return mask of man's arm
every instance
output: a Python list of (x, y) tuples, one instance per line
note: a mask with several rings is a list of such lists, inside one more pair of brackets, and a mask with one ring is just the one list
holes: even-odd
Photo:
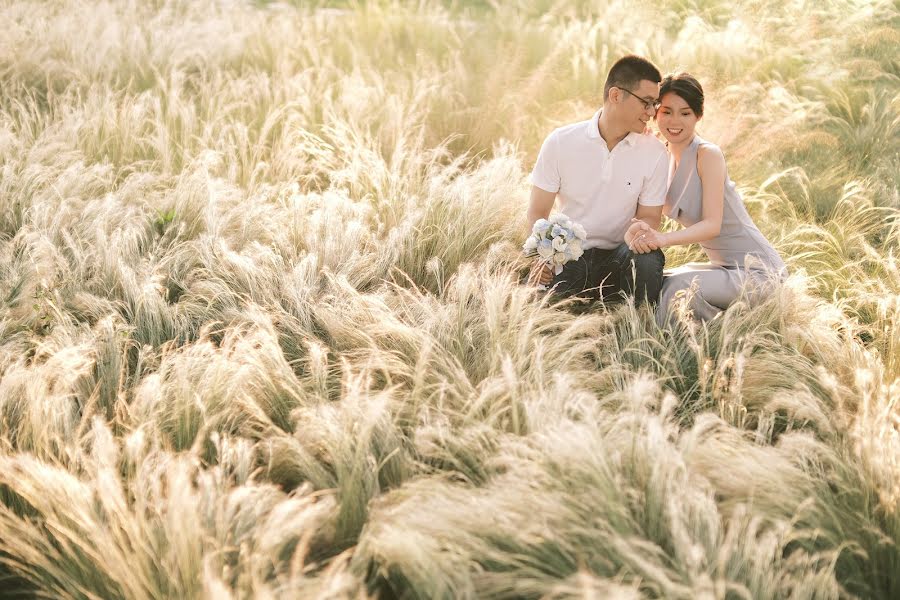
[(649, 206), (638, 204), (635, 216), (635, 218), (644, 222), (652, 229), (658, 229), (661, 222), (663, 205), (653, 206)]
[[(638, 204), (634, 218), (634, 222), (639, 221), (645, 223), (651, 231), (659, 228), (661, 221), (663, 206), (666, 198), (668, 165), (668, 155), (660, 144), (658, 158), (651, 175), (643, 187), (640, 194)], [(641, 236), (639, 231), (634, 239), (626, 240), (633, 251), (642, 254), (658, 249), (658, 246), (647, 243), (644, 237)], [(628, 232), (635, 231), (630, 227)]]
[[(550, 192), (533, 185), (526, 220), (526, 235), (531, 235), (534, 223), (541, 218), (548, 219), (556, 197), (556, 192)], [(539, 283), (543, 285), (547, 285), (553, 280), (553, 275), (549, 266), (542, 260), (537, 258), (529, 276), (529, 280), (533, 283)]]
[[(561, 183), (561, 177), (559, 167), (559, 155), (558, 140), (555, 131), (544, 140), (531, 176), (532, 187), (530, 200), (526, 218), (526, 235), (531, 235), (534, 224), (538, 219), (549, 217), (552, 208)], [(551, 270), (543, 260), (536, 259), (529, 278), (534, 283), (549, 284), (552, 280), (553, 275)]]
[(535, 222), (542, 218), (546, 220), (549, 216), (557, 194), (554, 192), (550, 192), (533, 185), (531, 191), (530, 201), (527, 213), (526, 224), (527, 229), (525, 234), (530, 235)]
[(555, 130), (543, 142), (534, 167), (531, 174), (531, 181), (532, 185), (530, 201), (527, 213), (527, 234), (530, 235), (534, 224), (538, 219), (549, 217), (552, 208), (558, 191), (561, 185), (561, 176), (559, 166), (559, 149), (558, 138)]

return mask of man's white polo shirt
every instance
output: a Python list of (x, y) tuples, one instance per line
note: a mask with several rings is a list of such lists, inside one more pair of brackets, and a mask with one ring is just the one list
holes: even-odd
[(561, 211), (585, 228), (587, 236), (586, 248), (613, 249), (624, 241), (624, 234), (636, 212), (637, 205), (660, 206), (664, 204), (667, 186), (668, 158), (664, 145), (654, 136), (630, 133), (610, 151), (599, 131), (598, 122), (600, 110), (589, 120), (557, 128), (545, 139), (531, 175), (532, 184), (549, 192), (557, 192)]

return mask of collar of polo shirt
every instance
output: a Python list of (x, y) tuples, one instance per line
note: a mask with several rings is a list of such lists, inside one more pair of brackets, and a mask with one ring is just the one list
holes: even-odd
[[(593, 116), (589, 122), (587, 129), (587, 136), (592, 139), (603, 139), (600, 133), (598, 124), (600, 116), (602, 113), (602, 107)], [(637, 143), (640, 134), (629, 132), (629, 134), (618, 143), (624, 143), (629, 146), (632, 146)]]

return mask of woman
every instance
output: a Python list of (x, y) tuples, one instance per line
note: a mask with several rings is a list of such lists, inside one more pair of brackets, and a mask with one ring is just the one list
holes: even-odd
[(680, 230), (662, 234), (640, 221), (633, 222), (624, 239), (634, 251), (640, 253), (675, 245), (701, 243), (710, 263), (692, 263), (667, 272), (656, 313), (660, 326), (669, 319), (675, 299), (685, 296), (695, 319), (706, 321), (721, 313), (739, 296), (745, 285), (750, 298), (755, 300), (771, 290), (772, 282), (782, 279), (786, 273), (785, 263), (755, 225), (746, 210), (733, 182), (728, 178), (724, 155), (718, 147), (694, 134), (696, 126), (703, 115), (704, 92), (698, 81), (687, 73), (666, 76), (660, 84), (660, 106), (656, 115), (658, 127), (666, 139), (669, 153), (669, 185), (663, 213), (683, 226)]

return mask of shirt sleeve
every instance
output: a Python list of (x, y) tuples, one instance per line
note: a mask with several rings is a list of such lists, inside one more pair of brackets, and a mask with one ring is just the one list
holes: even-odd
[(555, 193), (559, 191), (561, 180), (559, 168), (559, 145), (555, 130), (547, 137), (543, 143), (532, 172), (530, 178), (532, 184), (546, 191)]
[(660, 154), (658, 159), (649, 177), (644, 182), (638, 200), (638, 204), (646, 206), (659, 206), (664, 205), (667, 191), (668, 167), (668, 154), (663, 150)]

